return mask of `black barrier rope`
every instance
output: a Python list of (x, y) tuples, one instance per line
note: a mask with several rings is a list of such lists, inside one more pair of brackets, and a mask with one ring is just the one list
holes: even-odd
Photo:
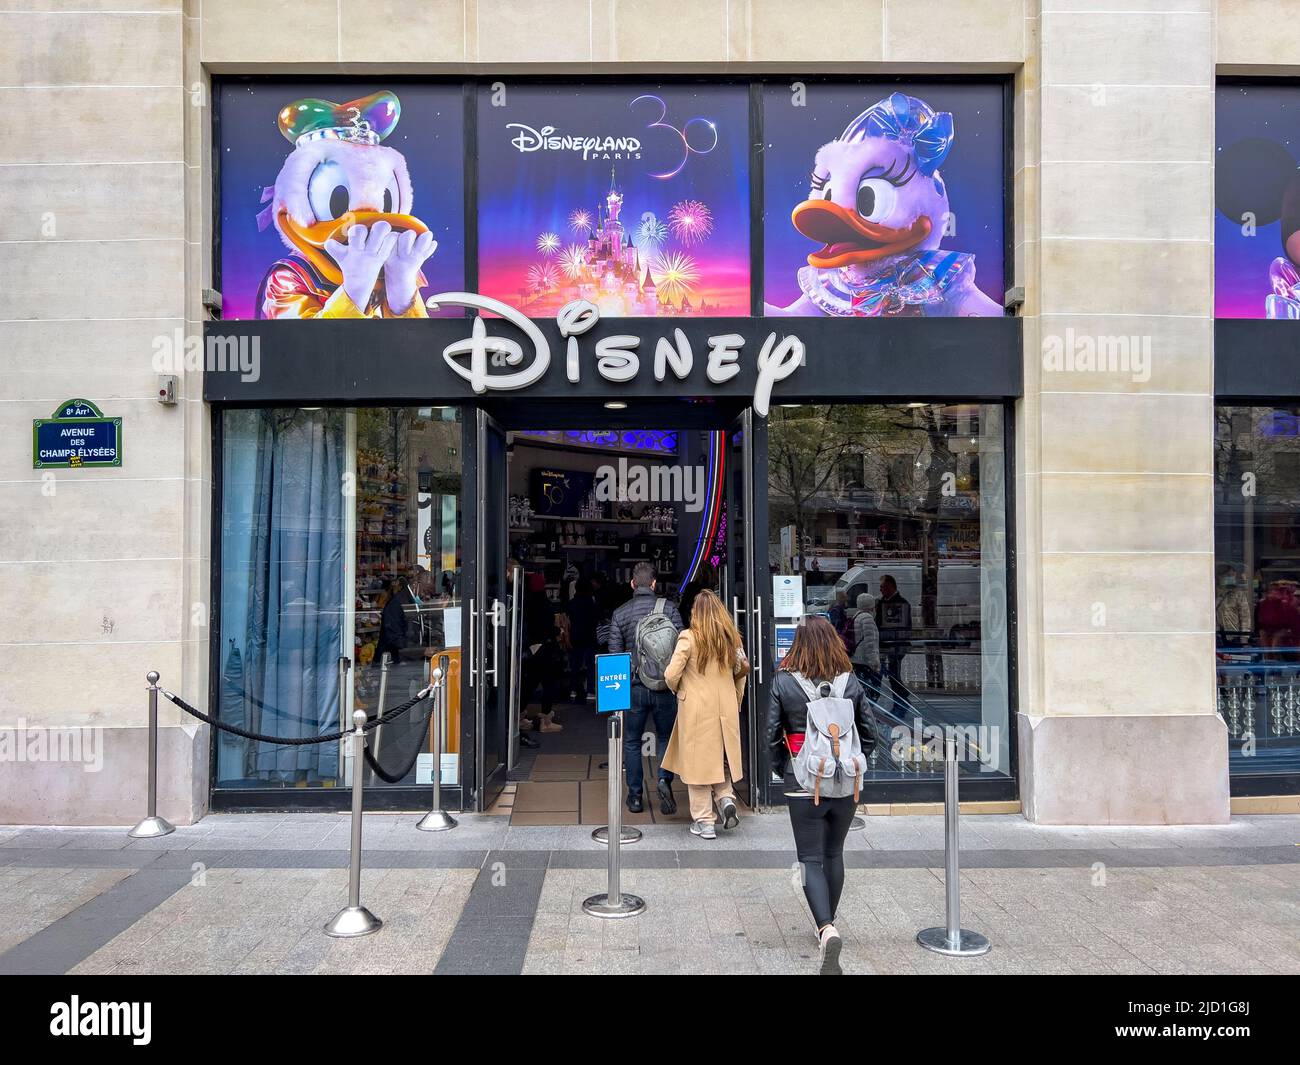
[[(331, 734), (311, 737), (287, 738), (252, 732), (220, 721), (198, 710), (166, 689), (160, 687), (159, 691), (183, 711), (217, 729), (254, 741), (287, 746), (301, 746), (336, 741), (352, 734), (353, 729), (347, 729)], [(406, 713), (431, 693), (432, 686), (423, 690), (411, 699), (375, 718), (368, 720), (362, 730), (368, 732)]]
[[(417, 762), (420, 754), (423, 753), (418, 744), (410, 760), (402, 770), (394, 775), (390, 775), (379, 765), (378, 761), (372, 754), (368, 743), (363, 750), (363, 756), (367, 765), (380, 779), (389, 784), (397, 784), (410, 774)], [(425, 725), (426, 729), (429, 719), (425, 718)]]
[(246, 689), (231, 689), (231, 693), (241, 698), (247, 699), (254, 706), (277, 717), (286, 717), (301, 723), (307, 723), (308, 719), (284, 709), (276, 707), (260, 699)]
[(308, 720), (300, 715), (293, 714), (289, 711), (271, 705), (258, 698), (245, 689), (239, 689), (235, 694), (246, 699), (254, 706), (277, 717), (288, 718), (306, 724)]

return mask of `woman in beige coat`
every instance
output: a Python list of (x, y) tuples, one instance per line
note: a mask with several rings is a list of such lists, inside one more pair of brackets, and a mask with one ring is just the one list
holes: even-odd
[(715, 799), (727, 830), (738, 825), (737, 805), (731, 781), (743, 779), (739, 709), (750, 667), (740, 647), (740, 636), (721, 600), (711, 591), (701, 590), (692, 604), (690, 627), (681, 633), (664, 679), (678, 697), (677, 719), (662, 762), (663, 769), (676, 773), (687, 786), (692, 819), (691, 832), (705, 839), (716, 839), (714, 804)]

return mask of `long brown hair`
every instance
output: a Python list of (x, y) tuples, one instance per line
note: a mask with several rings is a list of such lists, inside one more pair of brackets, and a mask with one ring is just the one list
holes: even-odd
[(843, 641), (833, 626), (827, 619), (819, 617), (806, 617), (797, 628), (791, 648), (781, 662), (779, 668), (786, 671), (799, 673), (813, 681), (832, 681), (842, 673), (852, 672), (852, 664), (846, 652)]
[(717, 595), (712, 590), (702, 589), (697, 594), (691, 609), (690, 631), (693, 637), (697, 668), (703, 673), (712, 662), (729, 675), (734, 674), (737, 662), (737, 652), (741, 644), (741, 637), (730, 615)]

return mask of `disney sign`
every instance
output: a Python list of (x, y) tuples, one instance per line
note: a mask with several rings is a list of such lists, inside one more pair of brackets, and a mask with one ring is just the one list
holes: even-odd
[[(533, 351), (511, 337), (489, 336), (482, 315), (473, 318), (470, 337), (447, 345), (442, 354), (449, 367), (480, 395), (488, 390), (513, 391), (529, 387), (543, 378), (551, 364), (551, 349), (546, 337), (533, 320), (505, 302), (475, 293), (447, 292), (430, 297), (426, 305), (431, 312), (446, 304), (492, 312), (522, 331)], [(773, 385), (791, 376), (805, 360), (805, 344), (796, 336), (769, 333), (758, 352), (753, 408), (758, 415), (767, 417)], [(633, 382), (640, 370), (642, 337), (631, 333), (600, 337), (593, 345), (596, 371), (605, 380), (617, 383)], [(575, 385), (581, 381), (581, 338), (599, 322), (599, 309), (587, 300), (575, 300), (562, 307), (555, 319), (565, 345), (564, 358), (566, 379)], [(660, 336), (653, 347), (654, 380), (663, 382), (670, 373), (681, 381), (690, 375), (696, 357), (689, 339), (681, 328), (674, 328), (672, 337)], [(739, 359), (746, 339), (737, 332), (708, 336), (704, 372), (709, 382), (719, 386), (741, 374)], [(509, 368), (510, 372), (489, 373), (489, 366)]]

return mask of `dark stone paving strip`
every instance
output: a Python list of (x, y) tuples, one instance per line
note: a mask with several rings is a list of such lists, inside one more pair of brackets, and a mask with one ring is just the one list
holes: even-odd
[[(347, 850), (268, 849), (102, 850), (50, 849), (11, 849), (0, 860), (0, 865), (48, 868), (189, 869), (197, 863), (210, 868), (282, 869), (343, 869), (349, 862)], [(1149, 867), (1240, 866), (1300, 863), (1300, 847), (1290, 846), (1160, 848), (968, 849), (961, 853), (962, 868), (1069, 868), (1101, 861), (1113, 867)], [(363, 863), (366, 868), (478, 869), (496, 861), (514, 869), (590, 869), (606, 867), (606, 851), (600, 850), (366, 850)], [(622, 848), (622, 865), (629, 869), (767, 869), (784, 868), (794, 861), (794, 850), (649, 849), (637, 844)], [(945, 863), (942, 849), (866, 850), (845, 850), (845, 863), (848, 868), (939, 868)]]
[[(1008, 850), (986, 849), (963, 851), (960, 856), (961, 869), (1036, 868), (1064, 868), (1087, 867), (1098, 861), (1110, 867), (1140, 868), (1240, 866), (1300, 863), (1300, 847), (1269, 847), (1213, 848), (1117, 848), (1042, 850)], [(944, 851), (937, 849), (902, 851), (845, 851), (846, 868), (941, 868), (944, 864)]]
[(435, 974), (475, 975), (482, 974), (521, 974), (551, 852), (490, 851), (487, 855), (455, 928), (435, 969)]
[(188, 867), (182, 869), (142, 869), (0, 955), (0, 975), (57, 975), (65, 973), (151, 911), (189, 882), (191, 874)]
[[(683, 867), (681, 852), (670, 850), (649, 850), (630, 846), (621, 848), (620, 862), (623, 869), (675, 869)], [(607, 869), (608, 858), (603, 847), (600, 851), (552, 851), (549, 868), (557, 869)]]

